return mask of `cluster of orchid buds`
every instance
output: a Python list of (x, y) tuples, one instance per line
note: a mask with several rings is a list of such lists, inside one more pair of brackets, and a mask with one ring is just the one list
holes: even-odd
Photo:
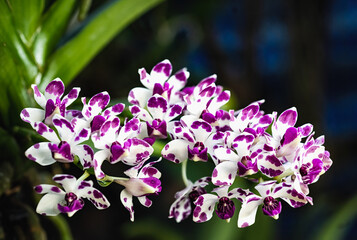
[[(37, 193), (44, 195), (39, 202), (36, 211), (40, 214), (51, 216), (66, 212), (70, 217), (77, 211), (83, 208), (85, 197), (99, 209), (109, 208), (110, 204), (106, 197), (97, 189), (93, 187), (93, 182), (85, 179), (92, 175), (103, 188), (114, 182), (124, 187), (120, 194), (120, 200), (130, 214), (130, 219), (134, 221), (133, 196), (144, 206), (149, 208), (153, 202), (148, 197), (161, 193), (162, 188), (160, 179), (161, 173), (154, 165), (163, 158), (181, 165), (182, 178), (186, 187), (175, 194), (175, 200), (169, 209), (169, 218), (174, 218), (178, 223), (192, 214), (194, 222), (204, 222), (210, 220), (214, 212), (222, 219), (229, 221), (235, 212), (236, 205), (241, 207), (238, 214), (238, 227), (247, 227), (254, 223), (257, 210), (260, 205), (264, 214), (277, 219), (282, 209), (281, 199), (294, 208), (300, 207), (308, 203), (312, 204), (312, 199), (309, 195), (309, 185), (316, 182), (330, 167), (332, 163), (329, 152), (325, 150), (323, 136), (314, 139), (313, 125), (309, 124), (296, 127), (297, 111), (294, 107), (286, 110), (279, 115), (275, 112), (266, 115), (260, 108), (263, 100), (255, 102), (240, 110), (223, 110), (222, 107), (230, 100), (230, 92), (215, 84), (216, 74), (201, 80), (196, 86), (185, 87), (190, 74), (185, 67), (172, 75), (172, 65), (167, 59), (155, 65), (149, 74), (144, 68), (139, 69), (140, 80), (144, 87), (137, 87), (131, 90), (128, 97), (130, 114), (124, 118), (125, 105), (121, 103), (110, 105), (110, 95), (106, 92), (97, 93), (91, 99), (81, 98), (84, 107), (80, 110), (67, 109), (79, 96), (80, 88), (73, 88), (63, 97), (65, 89), (63, 82), (58, 78), (48, 84), (43, 95), (36, 85), (32, 85), (35, 100), (41, 108), (25, 108), (21, 113), (22, 120), (29, 123), (35, 131), (46, 140), (30, 147), (25, 153), (28, 158), (43, 166), (51, 165), (57, 162), (75, 164), (84, 172), (80, 179), (68, 174), (57, 174), (52, 179), (61, 186), (42, 184), (34, 188)], [(213, 168), (210, 176), (205, 176), (191, 181), (187, 176), (187, 161), (211, 162)], [(111, 164), (121, 163), (128, 168), (119, 176), (107, 175), (103, 164), (106, 160)], [(153, 159), (155, 141), (166, 141), (164, 147), (160, 149), (162, 158)], [(248, 189), (238, 186), (239, 179), (245, 179), (250, 183)]]

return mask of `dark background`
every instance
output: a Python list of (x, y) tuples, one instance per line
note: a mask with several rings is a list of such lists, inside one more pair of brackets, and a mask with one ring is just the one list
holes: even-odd
[[(102, 191), (107, 193), (113, 207), (99, 212), (89, 204), (69, 220), (75, 239), (189, 239), (228, 238), (247, 238), (252, 235), (259, 238), (290, 239), (316, 239), (317, 234), (322, 232), (356, 193), (357, 158), (355, 152), (357, 145), (357, 72), (357, 2), (352, 0), (297, 0), (293, 1), (233, 0), (216, 1), (210, 0), (171, 0), (163, 3), (142, 17), (114, 39), (71, 84), (82, 88), (81, 96), (91, 96), (106, 89), (113, 99), (126, 99), (130, 89), (140, 85), (138, 68), (144, 67), (149, 71), (158, 62), (167, 58), (172, 62), (174, 72), (186, 66), (191, 74), (188, 84), (193, 85), (215, 72), (218, 76), (217, 83), (232, 91), (235, 107), (239, 109), (256, 100), (265, 99), (262, 109), (268, 113), (275, 111), (279, 112), (296, 105), (299, 115), (298, 126), (308, 122), (313, 124), (316, 136), (325, 135), (326, 139), (325, 145), (334, 163), (329, 171), (311, 186), (311, 195), (314, 199), (314, 206), (305, 206), (299, 209), (292, 209), (285, 202), (279, 220), (258, 216), (256, 223), (248, 229), (237, 229), (236, 217), (227, 225), (215, 217), (210, 223), (197, 224), (188, 219), (179, 224), (167, 219), (169, 207), (173, 200), (174, 193), (184, 187), (180, 175), (180, 167), (164, 161), (157, 165), (163, 173), (163, 192), (157, 197), (153, 197), (153, 206), (147, 210), (134, 199), (136, 222), (130, 223), (129, 214), (120, 203), (119, 195), (121, 187), (112, 185)], [(356, 234), (356, 215), (352, 215), (348, 221), (339, 226), (343, 239), (352, 239)], [(200, 177), (194, 166), (188, 170), (193, 179)], [(99, 7), (99, 3), (93, 3), (93, 12)]]

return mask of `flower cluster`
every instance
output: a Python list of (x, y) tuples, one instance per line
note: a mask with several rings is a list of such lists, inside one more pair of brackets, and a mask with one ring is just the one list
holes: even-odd
[[(74, 176), (63, 174), (54, 176), (53, 180), (62, 186), (64, 190), (54, 185), (43, 184), (35, 187), (35, 191), (44, 195), (38, 205), (36, 212), (47, 215), (66, 213), (70, 216), (84, 207), (83, 198), (87, 198), (99, 209), (105, 209), (111, 205), (101, 192), (93, 187), (93, 182), (85, 179), (92, 174), (102, 187), (114, 182), (123, 186), (119, 199), (130, 214), (130, 219), (134, 221), (133, 197), (136, 197), (143, 206), (150, 207), (152, 203), (149, 197), (160, 193), (162, 189), (160, 178), (162, 173), (154, 166), (162, 159), (153, 160), (155, 141), (166, 141), (164, 147), (160, 150), (163, 158), (181, 166), (183, 181), (186, 186), (183, 190), (177, 192), (169, 211), (169, 217), (179, 222), (192, 215), (194, 222), (205, 222), (212, 218), (214, 211), (219, 218), (229, 221), (234, 214), (236, 208), (240, 207), (238, 215), (238, 227), (247, 227), (254, 223), (257, 210), (260, 205), (264, 214), (277, 219), (282, 209), (282, 200), (295, 209), (308, 203), (312, 204), (312, 199), (309, 195), (309, 185), (316, 182), (330, 167), (332, 163), (329, 154), (325, 149), (323, 136), (315, 138), (312, 124), (297, 126), (297, 110), (293, 107), (284, 111), (280, 115), (276, 112), (266, 114), (261, 110), (262, 100), (255, 102), (240, 110), (225, 110), (221, 108), (230, 100), (230, 92), (216, 85), (216, 74), (201, 80), (196, 86), (185, 87), (190, 74), (185, 67), (172, 75), (172, 65), (167, 59), (156, 65), (149, 73), (143, 68), (139, 70), (140, 80), (144, 87), (138, 87), (131, 90), (128, 97), (131, 116), (124, 116), (125, 105), (121, 103), (109, 106), (110, 96), (106, 91), (95, 95), (87, 102), (86, 98), (81, 98), (83, 106), (81, 110), (67, 109), (78, 98), (80, 89), (75, 87), (64, 97), (64, 84), (58, 78), (50, 82), (42, 95), (36, 85), (32, 85), (35, 100), (41, 108), (26, 108), (21, 113), (22, 120), (29, 123), (46, 141), (35, 144), (24, 153), (27, 157), (41, 165), (46, 166), (56, 162), (76, 164), (84, 173), (77, 181)], [(196, 162), (212, 162), (213, 167), (211, 176), (204, 176), (193, 182), (186, 175), (187, 161)], [(109, 176), (102, 166), (106, 160), (110, 164), (121, 163), (128, 167), (122, 176)], [(237, 179), (247, 179), (251, 188), (239, 187)]]

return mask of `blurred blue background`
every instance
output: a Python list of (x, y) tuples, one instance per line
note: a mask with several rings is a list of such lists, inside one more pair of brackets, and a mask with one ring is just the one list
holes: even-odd
[[(311, 195), (314, 199), (314, 206), (305, 206), (299, 209), (292, 209), (284, 203), (280, 219), (276, 221), (260, 214), (255, 224), (247, 229), (237, 229), (236, 217), (228, 224), (215, 218), (209, 223), (197, 224), (188, 219), (179, 224), (167, 219), (169, 206), (173, 201), (174, 193), (183, 187), (179, 167), (165, 161), (157, 165), (163, 172), (163, 191), (159, 197), (153, 197), (153, 206), (147, 210), (134, 200), (136, 222), (129, 223), (129, 214), (120, 203), (119, 194), (122, 189), (118, 186), (110, 186), (107, 192), (113, 206), (108, 210), (99, 212), (87, 204), (85, 210), (79, 212), (69, 220), (76, 239), (112, 238), (123, 239), (245, 239), (253, 237), (260, 239), (317, 239), (322, 236), (328, 240), (329, 230), (334, 229), (330, 239), (353, 239), (357, 233), (356, 205), (357, 134), (357, 1), (349, 0), (297, 0), (293, 1), (233, 0), (216, 1), (212, 0), (171, 0), (163, 3), (142, 17), (114, 39), (71, 85), (82, 87), (81, 95), (88, 97), (106, 89), (113, 98), (125, 99), (130, 89), (140, 85), (137, 69), (143, 67), (149, 71), (158, 62), (167, 58), (173, 63), (174, 72), (186, 66), (191, 74), (188, 85), (192, 85), (215, 72), (218, 76), (217, 83), (232, 91), (237, 110), (256, 100), (265, 99), (262, 109), (266, 112), (282, 111), (293, 106), (297, 107), (299, 114), (298, 124), (313, 123), (316, 136), (325, 135), (326, 139), (325, 145), (334, 163), (329, 171), (311, 186)], [(189, 169), (190, 174), (197, 179), (200, 175)], [(100, 7), (100, 3), (93, 3), (93, 12)]]

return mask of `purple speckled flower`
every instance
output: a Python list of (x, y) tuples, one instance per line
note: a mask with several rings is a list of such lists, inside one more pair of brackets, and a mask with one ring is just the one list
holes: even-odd
[(289, 158), (289, 156), (293, 155), (300, 145), (301, 138), (309, 136), (312, 132), (313, 126), (310, 124), (306, 124), (298, 128), (294, 127), (297, 121), (298, 114), (296, 109), (297, 108), (293, 107), (286, 110), (277, 118), (276, 112), (273, 113), (274, 121), (272, 127), (272, 139), (271, 144), (276, 150), (276, 155), (278, 158), (282, 157)]
[(56, 186), (47, 184), (42, 184), (35, 187), (34, 190), (39, 194), (45, 194), (38, 203), (37, 207), (36, 212), (43, 215), (52, 216), (58, 215), (60, 213), (66, 213), (70, 217), (74, 215), (77, 211), (83, 208), (84, 204), (84, 199), (86, 198), (94, 204), (96, 208), (101, 209), (109, 208), (110, 204), (104, 195), (99, 191), (95, 188), (93, 188), (93, 182), (84, 180), (76, 179), (74, 176), (65, 174), (58, 174), (53, 177), (53, 180), (62, 186), (63, 190)]
[[(217, 111), (225, 104), (229, 101), (230, 97), (230, 91), (227, 90), (223, 91), (221, 87), (214, 85), (217, 77), (216, 75), (212, 75), (202, 80), (191, 90), (186, 93), (183, 98), (187, 105), (186, 109), (186, 113), (192, 115), (199, 117), (204, 113), (211, 113), (214, 118)], [(183, 91), (185, 92), (185, 88)]]
[(276, 181), (265, 181), (255, 186), (256, 190), (259, 192), (260, 196), (252, 193), (248, 193), (240, 199), (238, 199), (242, 201), (242, 206), (238, 218), (238, 227), (246, 227), (251, 225), (255, 223), (255, 218), (258, 206), (262, 205), (262, 210), (264, 214), (274, 218), (274, 219), (278, 219), (280, 213), (282, 208), (281, 203), (277, 199), (282, 199), (287, 202), (294, 207), (299, 207), (304, 205), (309, 201), (311, 204), (311, 199), (303, 194), (297, 190), (293, 184), (289, 184), (284, 182), (280, 183), (276, 183)]
[(86, 98), (84, 97), (81, 99), (83, 104), (83, 108), (78, 117), (85, 120), (90, 128), (92, 133), (98, 131), (104, 122), (112, 119), (124, 111), (125, 105), (121, 103), (116, 104), (110, 107), (106, 107), (108, 106), (110, 100), (110, 96), (108, 92), (104, 91), (96, 94), (86, 103)]
[[(136, 105), (130, 107), (130, 111), (132, 112), (133, 116), (138, 118), (146, 122), (146, 124), (141, 126), (147, 129), (142, 131), (144, 137), (149, 137), (160, 138), (162, 139), (167, 138), (167, 126), (171, 121), (182, 113), (183, 107), (179, 104), (175, 104), (169, 105), (169, 102), (163, 97), (157, 94), (149, 98), (146, 106), (147, 110)], [(145, 135), (143, 131), (148, 134)]]
[(136, 117), (126, 122), (121, 127), (119, 118), (115, 117), (111, 120), (106, 120), (98, 131), (93, 134), (91, 138), (95, 147), (100, 150), (95, 153), (93, 162), (95, 174), (98, 180), (102, 178), (106, 175), (101, 168), (103, 161), (108, 160), (112, 165), (120, 161), (128, 165), (133, 166), (147, 160), (153, 152), (152, 146), (144, 140), (137, 138), (140, 131), (140, 121)]
[(85, 128), (86, 122), (80, 119), (73, 119), (69, 121), (57, 113), (52, 120), (54, 126), (57, 130), (58, 136), (54, 130), (48, 127), (48, 126), (41, 122), (34, 123), (34, 127), (37, 132), (51, 142), (43, 142), (37, 143), (25, 151), (25, 154), (29, 159), (34, 161), (43, 166), (49, 165), (57, 161), (60, 162), (73, 162), (74, 156), (78, 156), (81, 163), (84, 169), (92, 167), (92, 163), (94, 152), (89, 146), (81, 143), (89, 139), (90, 135), (90, 129)]
[(161, 161), (161, 157), (159, 160), (145, 164), (144, 166), (144, 161), (124, 172), (129, 178), (124, 180), (120, 179), (115, 181), (117, 183), (124, 186), (126, 188), (121, 192), (120, 197), (121, 201), (125, 208), (129, 211), (130, 215), (130, 220), (134, 221), (133, 196), (137, 197), (139, 201), (143, 206), (148, 207), (152, 206), (152, 201), (147, 197), (151, 195), (158, 194), (161, 190), (161, 181), (159, 180), (161, 176), (161, 172), (156, 169), (153, 165), (160, 161)]
[(235, 112), (235, 111), (231, 110), (230, 113), (231, 119), (230, 126), (234, 132), (239, 133), (244, 131), (248, 131), (256, 136), (262, 135), (262, 134), (268, 127), (273, 121), (272, 114), (264, 114), (264, 112), (260, 110), (260, 106), (265, 100), (261, 100), (250, 104), (244, 108)]
[(193, 183), (189, 180), (187, 187), (184, 189), (180, 191), (175, 194), (175, 199), (176, 199), (172, 205), (171, 206), (169, 212), (169, 218), (175, 218), (176, 222), (180, 222), (188, 217), (191, 213), (192, 212), (191, 203), (195, 202), (199, 196), (206, 193), (206, 191), (203, 187), (207, 186), (211, 179), (210, 177), (203, 177)]
[(186, 68), (180, 70), (170, 77), (172, 70), (172, 65), (168, 59), (162, 61), (155, 65), (149, 74), (144, 68), (139, 69), (138, 72), (140, 76), (140, 80), (145, 88), (141, 87), (137, 87), (131, 90), (128, 97), (128, 101), (132, 104), (137, 105), (143, 108), (146, 106), (149, 98), (154, 95), (157, 94), (161, 96), (166, 99), (169, 105), (183, 103), (182, 97), (183, 93), (179, 92), (186, 84), (189, 74)]
[(65, 88), (63, 83), (60, 78), (56, 78), (48, 84), (43, 95), (35, 84), (31, 86), (33, 90), (35, 100), (42, 109), (34, 108), (27, 108), (23, 109), (20, 115), (21, 119), (26, 122), (30, 123), (32, 127), (36, 123), (43, 122), (48, 125), (52, 125), (52, 118), (56, 115), (54, 114), (59, 114), (64, 117), (67, 117), (67, 112), (66, 108), (77, 99), (81, 88), (75, 88), (71, 89), (67, 95), (62, 98)]
[(167, 159), (176, 163), (179, 163), (187, 159), (195, 161), (208, 161), (208, 149), (212, 144), (210, 136), (213, 129), (211, 125), (205, 121), (200, 119), (196, 120), (196, 117), (188, 115), (181, 118), (180, 122), (173, 122), (169, 128), (172, 129), (170, 133), (175, 139), (166, 144), (161, 153), (163, 157)]
[(193, 212), (193, 221), (198, 222), (205, 222), (211, 219), (216, 205), (217, 205), (216, 212), (217, 216), (224, 220), (229, 221), (232, 217), (235, 211), (234, 202), (230, 199), (242, 197), (242, 193), (239, 188), (235, 188), (228, 192), (229, 186), (223, 186), (216, 188), (211, 192), (214, 192), (218, 195), (207, 193), (199, 196), (194, 203), (196, 206)]

